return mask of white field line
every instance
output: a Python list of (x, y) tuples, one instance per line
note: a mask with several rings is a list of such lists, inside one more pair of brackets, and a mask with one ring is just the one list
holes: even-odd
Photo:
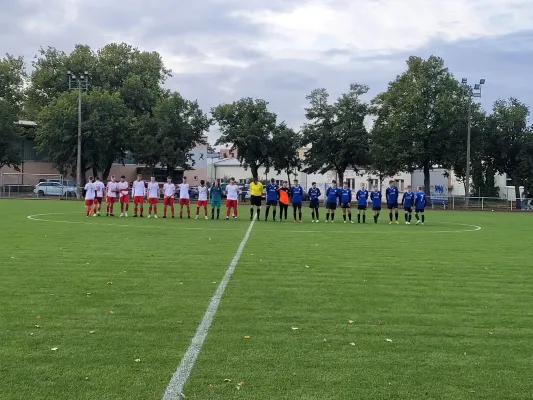
[[(138, 225), (103, 223), (98, 222), (76, 221), (57, 220), (41, 218), (42, 216), (74, 214), (79, 214), (79, 212), (73, 212), (71, 213), (49, 213), (29, 215), (27, 218), (31, 220), (38, 221), (69, 224), (96, 225), (119, 227), (128, 227), (146, 229), (161, 229), (162, 225)], [(294, 233), (323, 233), (362, 234), (387, 234), (395, 232), (393, 226), (390, 231), (386, 230), (378, 231), (369, 231), (370, 228), (362, 230), (358, 229), (334, 230), (285, 230), (281, 231), (278, 229), (261, 229), (261, 232)], [(481, 226), (467, 224), (447, 222), (433, 221), (428, 225), (439, 224), (444, 224), (467, 227), (472, 229), (448, 230), (425, 230), (421, 227), (413, 228), (424, 234), (439, 233), (457, 233), (478, 231), (482, 229)], [(228, 228), (220, 227), (216, 228), (198, 227), (185, 227), (172, 225), (173, 228), (177, 228), (176, 233), (180, 230), (194, 230), (217, 231), (234, 231), (234, 228)], [(285, 225), (292, 225), (292, 223), (268, 222), (268, 224)], [(109, 217), (89, 217), (100, 220)], [(366, 225), (373, 226), (373, 222)], [(335, 225), (340, 225), (341, 223), (336, 222)], [(124, 217), (119, 219), (123, 221)], [(170, 225), (165, 226), (170, 228)], [(327, 225), (332, 226), (331, 223)]]
[(225, 274), (209, 304), (209, 305), (195, 334), (191, 341), (191, 343), (171, 379), (163, 396), (163, 400), (178, 400), (182, 398), (182, 390), (188, 379), (203, 345), (220, 303), (222, 297), (247, 242), (255, 222), (255, 218), (250, 224), (248, 229), (237, 250)]

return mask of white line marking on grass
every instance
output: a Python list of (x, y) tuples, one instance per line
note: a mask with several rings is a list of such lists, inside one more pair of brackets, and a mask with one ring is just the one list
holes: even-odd
[(163, 400), (178, 400), (182, 398), (182, 390), (188, 379), (200, 352), (220, 303), (222, 297), (247, 242), (255, 222), (255, 218), (250, 224), (248, 229), (237, 250), (226, 272), (210, 302), (206, 311), (189, 347), (172, 377), (163, 396)]
[[(47, 222), (71, 224), (77, 224), (96, 225), (120, 227), (128, 227), (146, 229), (161, 229), (162, 226), (176, 228), (178, 233), (181, 230), (194, 230), (217, 231), (235, 231), (235, 228), (229, 228), (219, 227), (215, 228), (203, 227), (185, 227), (178, 225), (137, 225), (114, 223), (89, 222), (85, 221), (74, 221), (58, 220), (39, 218), (40, 216), (75, 214), (79, 214), (79, 212), (73, 212), (69, 213), (49, 213), (37, 214), (26, 216), (30, 220)], [(368, 230), (373, 228), (363, 228), (364, 230), (347, 226), (345, 230), (329, 230), (330, 223), (327, 230), (303, 230), (265, 229), (261, 229), (261, 232), (292, 233), (322, 233), (326, 232), (331, 233), (356, 234), (383, 234), (396, 233), (395, 228), (376, 231)], [(420, 233), (428, 234), (435, 233), (458, 233), (479, 231), (483, 227), (475, 225), (450, 222), (432, 221), (428, 225), (439, 224), (444, 224), (468, 227), (474, 229), (448, 230), (425, 230), (421, 227), (407, 229), (415, 229)], [(92, 221), (100, 219), (105, 217), (90, 217)], [(283, 225), (277, 222), (276, 226)], [(373, 226), (374, 224), (369, 223), (368, 226)], [(341, 225), (340, 221), (336, 226)], [(121, 218), (122, 222), (125, 219)], [(381, 226), (385, 224), (378, 224)]]

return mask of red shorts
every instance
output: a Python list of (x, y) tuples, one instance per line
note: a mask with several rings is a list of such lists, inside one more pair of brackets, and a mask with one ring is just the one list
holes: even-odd
[(164, 200), (164, 205), (166, 206), (170, 206), (174, 205), (174, 198), (172, 197), (165, 197)]
[(143, 204), (144, 202), (144, 197), (142, 196), (134, 196), (134, 204)]
[(206, 207), (207, 205), (207, 200), (198, 200), (197, 202), (197, 206), (199, 207), (203, 207), (201, 206)]
[(228, 200), (230, 199), (226, 200), (226, 207), (232, 209), (230, 208), (236, 209), (237, 207), (238, 201), (236, 200)]
[(125, 195), (121, 197), (120, 198), (120, 203), (129, 203), (129, 195)]
[(158, 203), (158, 198), (149, 198), (148, 200), (148, 204), (153, 205), (157, 205)]
[(88, 200), (87, 198), (85, 201), (85, 206), (88, 207), (93, 206), (91, 205), (97, 204), (97, 203), (96, 199)]
[(187, 205), (187, 207), (190, 203), (190, 199), (180, 198), (179, 201), (180, 206)]
[(108, 203), (114, 204), (116, 199), (115, 197), (107, 196), (106, 201)]
[(96, 197), (95, 201), (95, 205), (96, 203), (101, 204), (103, 200), (103, 197)]

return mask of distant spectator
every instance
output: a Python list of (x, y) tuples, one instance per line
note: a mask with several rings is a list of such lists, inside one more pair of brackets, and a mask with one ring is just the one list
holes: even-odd
[(527, 208), (527, 194), (525, 190), (522, 192), (521, 209), (523, 211), (525, 211)]

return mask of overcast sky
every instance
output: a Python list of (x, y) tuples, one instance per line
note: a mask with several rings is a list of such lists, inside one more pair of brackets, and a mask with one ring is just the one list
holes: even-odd
[[(334, 98), (347, 89), (351, 82), (367, 83), (373, 96), (384, 90), (388, 82), (404, 70), (408, 55), (428, 56), (434, 54), (443, 57), (456, 78), (466, 77), (472, 82), (485, 77), (482, 104), (489, 110), (494, 99), (514, 96), (533, 107), (533, 93), (530, 79), (533, 68), (533, 0), (198, 0), (194, 1), (158, 0), (3, 0), (0, 15), (0, 51), (25, 56), (29, 63), (40, 47), (53, 46), (68, 52), (78, 43), (87, 44), (96, 49), (110, 42), (126, 42), (141, 49), (160, 52), (167, 66), (174, 72), (167, 85), (190, 99), (197, 99), (205, 111), (221, 102), (230, 102), (245, 96), (265, 98), (279, 117), (297, 129), (303, 121), (305, 97), (314, 87), (326, 87)], [(210, 141), (216, 140), (216, 132), (211, 132)]]

